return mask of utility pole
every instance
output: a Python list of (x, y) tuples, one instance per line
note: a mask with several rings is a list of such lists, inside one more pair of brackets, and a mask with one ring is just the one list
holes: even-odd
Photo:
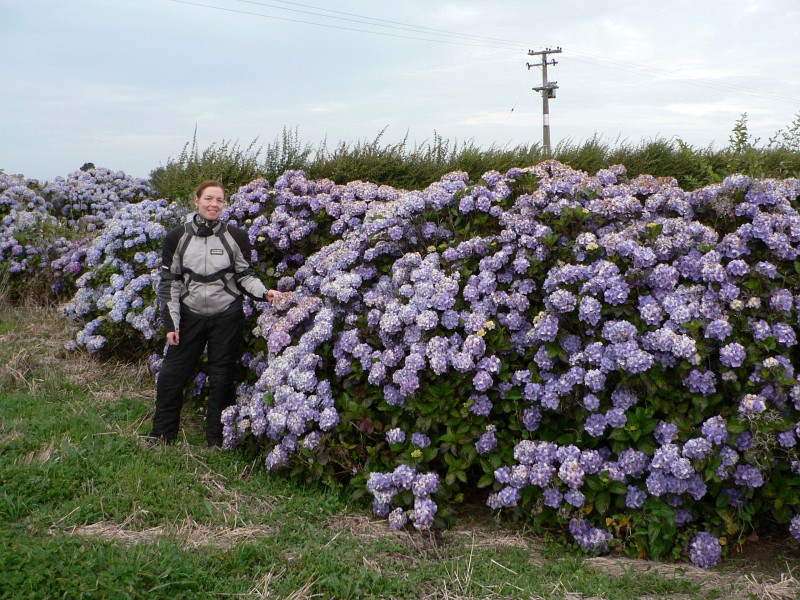
[(528, 55), (532, 56), (536, 55), (541, 56), (541, 64), (536, 64), (526, 63), (528, 69), (537, 66), (542, 67), (542, 86), (531, 88), (535, 91), (541, 92), (543, 103), (543, 148), (546, 156), (551, 156), (551, 150), (549, 116), (549, 98), (555, 98), (555, 91), (558, 87), (556, 82), (552, 82), (548, 81), (547, 72), (547, 64), (555, 66), (557, 63), (554, 59), (548, 62), (547, 57), (550, 54), (563, 52), (559, 46), (556, 50), (548, 48), (542, 51), (535, 51), (529, 50)]

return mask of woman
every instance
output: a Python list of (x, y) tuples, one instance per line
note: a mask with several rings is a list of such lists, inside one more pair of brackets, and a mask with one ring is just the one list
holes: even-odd
[(195, 370), (205, 348), (208, 356), (209, 399), (206, 414), (206, 439), (209, 447), (222, 446), (221, 412), (234, 402), (235, 390), (234, 375), (240, 354), (245, 319), (242, 306), (243, 292), (258, 300), (273, 301), (280, 293), (275, 290), (268, 290), (255, 275), (250, 265), (251, 247), (246, 231), (219, 221), (225, 202), (225, 190), (220, 182), (206, 180), (197, 188), (194, 198), (196, 210), (185, 223), (169, 232), (163, 247), (161, 278), (158, 290), (159, 303), (166, 325), (168, 347), (157, 381), (156, 405), (151, 435), (143, 440), (146, 445), (172, 442), (177, 437), (185, 387)]

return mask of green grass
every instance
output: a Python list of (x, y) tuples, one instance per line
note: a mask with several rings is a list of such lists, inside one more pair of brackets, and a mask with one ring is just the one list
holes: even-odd
[(11, 307), (5, 304), (0, 321), (0, 598), (386, 598), (586, 598), (629, 599), (645, 597), (730, 598), (741, 573), (711, 581), (641, 568), (624, 562), (613, 572), (554, 541), (527, 534), (494, 519), (482, 508), (466, 511), (455, 530), (434, 533), (393, 532), (343, 487), (303, 484), (266, 471), (261, 461), (242, 451), (224, 452), (202, 448), (202, 422), (195, 407), (186, 408), (182, 441), (168, 448), (140, 449), (136, 437), (148, 430), (154, 395), (152, 378), (141, 365), (105, 362), (62, 350), (70, 329), (53, 308), (31, 306)]

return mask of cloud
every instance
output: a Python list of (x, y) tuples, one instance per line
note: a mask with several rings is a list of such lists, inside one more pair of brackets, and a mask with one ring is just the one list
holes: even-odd
[(743, 73), (741, 69), (737, 70), (724, 68), (713, 66), (694, 65), (692, 66), (680, 66), (671, 68), (669, 73), (654, 76), (655, 79), (672, 80), (719, 80), (733, 78), (738, 78), (741, 80)]
[(333, 113), (344, 109), (347, 105), (344, 103), (329, 102), (331, 103), (319, 104), (315, 104), (309, 105), (305, 108), (310, 112), (319, 113)]
[(725, 101), (719, 102), (674, 103), (666, 106), (665, 110), (672, 113), (696, 117), (701, 117), (734, 113), (739, 114), (746, 112), (759, 112), (759, 109), (749, 109), (745, 103), (733, 103)]
[(455, 125), (477, 126), (488, 125), (502, 125), (508, 122), (510, 111), (488, 111), (471, 114), (456, 121)]

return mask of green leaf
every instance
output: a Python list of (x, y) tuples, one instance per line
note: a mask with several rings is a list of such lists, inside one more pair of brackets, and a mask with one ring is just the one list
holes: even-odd
[(722, 509), (727, 508), (731, 503), (731, 497), (726, 493), (719, 493), (716, 498), (716, 509)]
[(608, 489), (611, 493), (620, 495), (627, 493), (627, 486), (624, 482), (614, 480), (610, 484)]
[(602, 515), (606, 514), (610, 506), (611, 496), (609, 492), (604, 490), (597, 494), (594, 504), (596, 510)]
[(651, 521), (648, 526), (648, 544), (651, 556), (653, 559), (658, 560), (664, 553), (667, 549), (667, 546), (662, 538), (661, 524), (656, 521)]
[(561, 445), (565, 446), (574, 443), (574, 434), (570, 433), (564, 433), (557, 438), (557, 442)]
[(630, 438), (629, 434), (623, 429), (614, 429), (608, 436), (610, 439), (618, 441), (628, 441)]
[(599, 492), (603, 490), (604, 486), (598, 477), (594, 476), (590, 476), (585, 479), (586, 484), (591, 491)]
[(494, 481), (494, 477), (493, 473), (486, 473), (478, 480), (477, 485), (478, 488), (484, 488), (490, 486)]

